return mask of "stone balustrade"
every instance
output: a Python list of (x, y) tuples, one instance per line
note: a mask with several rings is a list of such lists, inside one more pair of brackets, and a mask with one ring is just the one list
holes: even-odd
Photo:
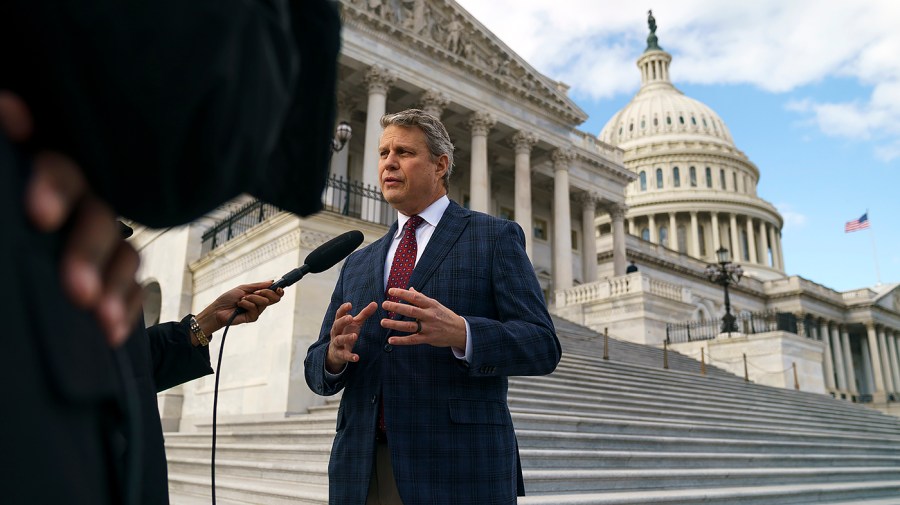
[(680, 302), (689, 302), (691, 298), (691, 290), (680, 285), (653, 278), (640, 272), (601, 280), (596, 282), (584, 284), (556, 292), (556, 304), (558, 308), (595, 302), (630, 295), (645, 293)]

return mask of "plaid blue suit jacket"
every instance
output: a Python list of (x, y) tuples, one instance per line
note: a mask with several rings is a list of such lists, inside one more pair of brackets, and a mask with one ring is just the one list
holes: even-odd
[[(389, 445), (398, 489), (405, 505), (514, 504), (522, 489), (517, 444), (507, 403), (508, 375), (549, 375), (560, 361), (561, 349), (532, 266), (525, 252), (523, 231), (516, 223), (470, 211), (451, 201), (411, 276), (410, 285), (467, 319), (471, 329), (472, 363), (456, 359), (450, 349), (425, 345), (391, 347), (386, 342), (390, 332), (382, 328), (384, 292), (383, 268), (397, 222), (383, 238), (350, 256), (344, 264), (316, 343), (310, 346), (305, 363), (306, 382), (313, 391), (323, 396), (343, 391), (329, 467), (330, 504), (365, 504), (373, 464), (379, 399), (383, 398)], [(373, 300), (379, 303), (379, 310), (365, 323), (354, 351), (361, 357), (358, 363), (350, 363), (337, 382), (328, 381), (324, 372), (324, 362), (335, 312), (342, 303), (352, 301), (355, 313)]]

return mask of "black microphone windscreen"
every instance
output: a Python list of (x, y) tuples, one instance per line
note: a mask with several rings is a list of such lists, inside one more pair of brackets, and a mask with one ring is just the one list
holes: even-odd
[(323, 244), (310, 253), (303, 262), (309, 267), (309, 273), (320, 273), (330, 268), (353, 252), (362, 242), (364, 238), (363, 233), (357, 230), (352, 230), (336, 237)]

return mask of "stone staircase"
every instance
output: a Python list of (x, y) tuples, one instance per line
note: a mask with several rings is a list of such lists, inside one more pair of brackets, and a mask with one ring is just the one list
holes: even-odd
[[(600, 335), (566, 321), (554, 319), (565, 353), (557, 371), (548, 377), (510, 379), (509, 400), (521, 452), (527, 495), (519, 504), (563, 505), (568, 504), (817, 504), (834, 503), (872, 505), (900, 504), (900, 419), (823, 395), (756, 385), (709, 365), (701, 376), (699, 362), (669, 351), (668, 369), (664, 369), (662, 350), (609, 338), (609, 360), (602, 359), (603, 341)], [(326, 405), (310, 409), (309, 414), (276, 421), (219, 425), (217, 448), (217, 502), (223, 505), (254, 504), (327, 504), (327, 467), (338, 400), (332, 398)], [(167, 433), (171, 496), (173, 505), (209, 504), (209, 433)]]

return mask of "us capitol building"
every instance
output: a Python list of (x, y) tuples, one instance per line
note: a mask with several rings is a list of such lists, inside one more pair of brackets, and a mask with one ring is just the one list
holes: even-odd
[[(339, 69), (338, 121), (347, 121), (355, 134), (334, 157), (322, 212), (305, 220), (243, 197), (189, 225), (163, 230), (136, 227), (133, 242), (143, 256), (140, 278), (146, 295), (146, 324), (175, 320), (202, 309), (222, 292), (239, 284), (277, 277), (301, 264), (311, 249), (347, 230), (361, 229), (367, 245), (385, 234), (396, 214), (379, 196), (377, 171), (378, 119), (385, 113), (417, 106), (442, 118), (455, 145), (457, 165), (449, 188), (450, 198), (472, 209), (516, 221), (526, 232), (528, 250), (552, 314), (623, 340), (676, 350), (764, 384), (791, 388), (798, 378), (804, 389), (871, 405), (885, 411), (900, 412), (900, 291), (897, 284), (840, 292), (785, 272), (781, 243), (782, 218), (776, 208), (756, 193), (761, 171), (736, 145), (725, 123), (712, 109), (680, 92), (668, 77), (672, 56), (658, 45), (653, 19), (647, 49), (636, 60), (643, 84), (632, 100), (598, 134), (577, 129), (588, 117), (567, 95), (568, 86), (541, 74), (452, 0), (342, 0), (344, 30)], [(255, 324), (231, 328), (220, 374), (219, 420), (279, 419), (324, 402), (307, 389), (302, 368), (307, 348), (316, 339), (340, 266), (300, 281)], [(159, 394), (159, 408), (166, 431), (192, 431), (210, 419), (214, 378), (209, 376)], [(722, 286), (710, 282), (705, 271), (720, 248), (726, 248), (745, 274), (729, 291), (735, 331), (720, 334), (724, 306)], [(210, 345), (213, 361), (219, 353), (221, 338)], [(637, 264), (637, 272), (625, 273), (629, 260)]]

